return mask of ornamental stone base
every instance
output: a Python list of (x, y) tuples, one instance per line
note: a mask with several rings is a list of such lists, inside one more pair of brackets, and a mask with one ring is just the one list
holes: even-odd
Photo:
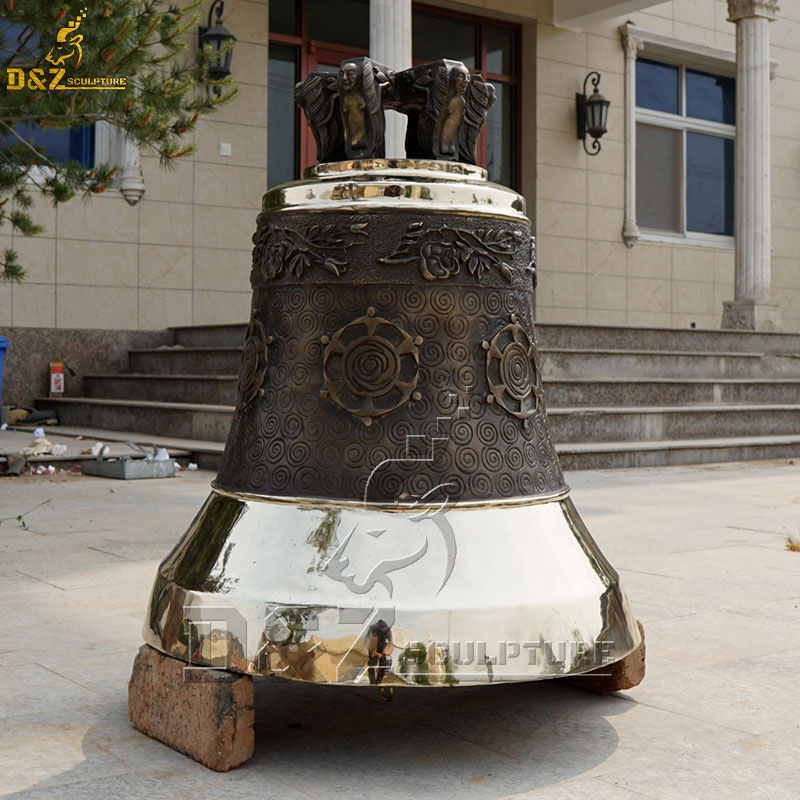
[(779, 314), (777, 305), (750, 300), (723, 301), (723, 311), (721, 327), (725, 329), (771, 331), (780, 330)]

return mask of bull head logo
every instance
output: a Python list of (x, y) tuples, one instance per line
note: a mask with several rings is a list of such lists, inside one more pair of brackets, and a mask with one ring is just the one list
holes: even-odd
[(86, 9), (84, 8), (74, 22), (69, 22), (67, 26), (60, 29), (56, 38), (56, 43), (44, 59), (55, 66), (59, 66), (72, 57), (76, 58), (72, 67), (76, 67), (81, 63), (82, 53), (81, 43), (83, 39), (83, 35), (76, 32), (80, 25), (82, 19), (86, 17)]

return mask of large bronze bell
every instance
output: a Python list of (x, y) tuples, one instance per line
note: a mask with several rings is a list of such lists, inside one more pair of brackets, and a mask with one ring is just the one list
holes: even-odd
[[(364, 58), (343, 63), (339, 75), (311, 74), (296, 90), (316, 137), (321, 162), (298, 181), (267, 191), (253, 240), (252, 311), (243, 351), (238, 403), (219, 472), (210, 496), (185, 535), (159, 568), (144, 630), (146, 642), (167, 654), (199, 665), (320, 683), (393, 686), (452, 686), (578, 675), (618, 662), (640, 646), (641, 638), (616, 573), (594, 543), (570, 498), (549, 433), (534, 331), (535, 251), (522, 196), (487, 180), (486, 171), (474, 165), (477, 138), (495, 91), (461, 64), (443, 60), (396, 74)], [(383, 159), (383, 109), (408, 114), (407, 159)]]

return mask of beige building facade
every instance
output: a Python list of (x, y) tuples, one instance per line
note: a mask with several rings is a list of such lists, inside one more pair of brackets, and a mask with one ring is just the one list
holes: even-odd
[[(630, 130), (661, 122), (675, 131), (682, 123), (657, 112), (637, 110), (630, 86), (626, 104), (626, 63), (630, 82), (633, 57), (675, 66), (681, 77), (693, 70), (731, 78), (737, 77), (737, 23), (731, 22), (728, 0), (674, 0), (660, 4), (590, 0), (477, 0), (454, 3), (429, 1), (424, 9), (515, 26), (518, 70), (514, 154), (516, 186), (526, 198), (538, 245), (538, 322), (689, 328), (720, 328), (724, 302), (734, 300), (736, 236), (731, 233), (706, 235), (683, 231), (686, 206), (693, 202), (691, 186), (677, 200), (677, 230), (664, 233), (638, 223), (638, 236), (623, 238), (623, 227), (636, 209), (630, 197), (637, 161)], [(164, 172), (146, 152), (140, 157), (145, 195), (131, 206), (117, 188), (84, 203), (77, 199), (56, 208), (38, 204), (35, 217), (46, 228), (43, 236), (30, 239), (0, 233), (0, 246), (17, 248), (29, 274), (21, 285), (0, 285), (0, 326), (148, 330), (180, 325), (243, 322), (248, 318), (251, 239), (264, 190), (274, 183), (268, 174), (270, 144), (295, 134), (274, 118), (269, 127), (270, 10), (267, 1), (227, 0), (223, 23), (237, 37), (231, 69), (241, 94), (196, 128), (197, 153)], [(768, 12), (770, 112), (765, 146), (771, 169), (767, 175), (767, 216), (769, 288), (783, 330), (800, 331), (800, 5), (785, 1), (777, 12), (775, 3), (751, 1)], [(590, 70), (601, 73), (600, 91), (612, 102), (599, 154), (588, 155), (576, 134), (575, 97)], [(638, 182), (639, 209), (644, 199), (658, 211), (665, 194), (681, 181), (667, 169), (666, 184)], [(734, 141), (739, 132), (727, 123), (700, 123), (697, 130)], [(636, 38), (636, 52), (626, 60), (626, 36)], [(451, 56), (443, 40), (441, 56)], [(639, 159), (639, 171), (652, 165)]]

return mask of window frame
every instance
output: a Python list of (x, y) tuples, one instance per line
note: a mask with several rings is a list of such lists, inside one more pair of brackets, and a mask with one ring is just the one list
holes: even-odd
[[(479, 26), (479, 68), (470, 71), (493, 83), (507, 83), (515, 86), (513, 109), (514, 115), (512, 189), (519, 191), (522, 179), (521, 159), (522, 128), (521, 124), (522, 92), (522, 75), (521, 28), (519, 24), (415, 2), (412, 6), (412, 13), (419, 12), (449, 19), (463, 20)], [(333, 54), (341, 55), (340, 61), (347, 58), (366, 57), (370, 53), (366, 50), (325, 41), (309, 39), (308, 0), (299, 0), (299, 31), (296, 36), (269, 31), (269, 42), (297, 47), (299, 51), (299, 79), (317, 68), (318, 62)], [(485, 68), (487, 57), (487, 30), (491, 27), (511, 30), (514, 34), (514, 51), (513, 76), (486, 72)], [(297, 172), (301, 177), (304, 170), (316, 163), (316, 145), (308, 125), (302, 124), (299, 108), (294, 109), (298, 116), (299, 146), (296, 156)], [(478, 163), (486, 164), (486, 130), (485, 125), (477, 144)], [(414, 59), (414, 66), (424, 62)], [(267, 174), (268, 187), (272, 185)]]
[(705, 243), (720, 247), (733, 246), (734, 235), (690, 231), (687, 227), (687, 134), (691, 132), (715, 136), (736, 142), (736, 125), (706, 120), (687, 115), (687, 87), (686, 76), (687, 70), (693, 70), (723, 77), (735, 77), (735, 69), (722, 71), (717, 69), (710, 73), (708, 67), (700, 67), (692, 63), (690, 58), (683, 60), (668, 56), (651, 57), (648, 53), (644, 58), (678, 68), (678, 114), (649, 109), (636, 105), (635, 110), (635, 125), (643, 124), (680, 131), (681, 135), (679, 181), (680, 230), (675, 231), (653, 228), (640, 227), (641, 238), (651, 240), (666, 237), (671, 241), (677, 240), (689, 243)]
[[(640, 230), (636, 220), (636, 127), (638, 110), (636, 106), (636, 62), (638, 57), (660, 62), (683, 65), (687, 68), (736, 78), (736, 52), (693, 43), (645, 30), (629, 22), (619, 28), (625, 60), (625, 205), (622, 239), (630, 249), (638, 240), (664, 243), (709, 246), (720, 248), (733, 248), (736, 236), (719, 235), (690, 232), (683, 234), (650, 229)], [(770, 63), (773, 78), (778, 64), (772, 59)], [(704, 126), (708, 121), (685, 118)], [(650, 114), (661, 113), (642, 109)], [(723, 123), (707, 123), (714, 126)]]
[[(71, 160), (78, 160), (87, 172), (91, 170), (100, 162), (97, 156), (98, 152), (97, 122), (93, 122), (83, 126), (58, 129), (60, 133), (69, 137), (80, 129), (80, 140), (81, 158)], [(36, 51), (42, 51), (40, 32), (34, 31), (24, 51), (20, 51), (21, 58), (30, 57), (31, 61), (23, 60), (16, 62), (16, 66), (21, 66), (27, 69), (36, 64)], [(33, 166), (28, 174), (28, 183), (42, 182), (54, 174), (52, 168), (44, 166)], [(6, 31), (16, 27), (19, 35), (28, 25), (20, 23), (14, 23), (7, 20), (0, 20), (0, 23), (5, 24)], [(41, 126), (33, 126), (41, 129)], [(84, 163), (84, 159), (90, 163)], [(24, 135), (23, 138), (30, 138)], [(18, 37), (15, 41), (19, 41)]]
[[(299, 35), (280, 34), (269, 30), (269, 44), (275, 43), (297, 47), (299, 54), (299, 65), (298, 80), (302, 80), (305, 75), (316, 70), (321, 54), (323, 62), (328, 54), (341, 54), (340, 61), (349, 58), (365, 57), (369, 55), (368, 50), (309, 38), (308, 0), (299, 0)], [(309, 126), (303, 123), (299, 108), (295, 106), (294, 110), (300, 145), (295, 147), (296, 173), (301, 177), (306, 169), (316, 163), (316, 144)], [(267, 173), (267, 186), (276, 185), (271, 183)]]
[[(412, 6), (412, 13), (417, 12), (473, 23), (479, 27), (478, 68), (469, 71), (480, 76), (487, 82), (509, 84), (515, 87), (513, 109), (514, 118), (513, 135), (513, 156), (514, 160), (511, 190), (520, 191), (522, 178), (521, 161), (521, 137), (522, 131), (521, 120), (522, 78), (521, 26), (515, 23), (414, 2)], [(513, 75), (508, 75), (487, 72), (486, 68), (488, 52), (487, 41), (489, 27), (510, 30), (514, 36)], [(487, 139), (485, 124), (477, 142), (476, 153), (479, 164), (487, 164)], [(419, 59), (413, 59), (413, 67), (425, 62)]]

